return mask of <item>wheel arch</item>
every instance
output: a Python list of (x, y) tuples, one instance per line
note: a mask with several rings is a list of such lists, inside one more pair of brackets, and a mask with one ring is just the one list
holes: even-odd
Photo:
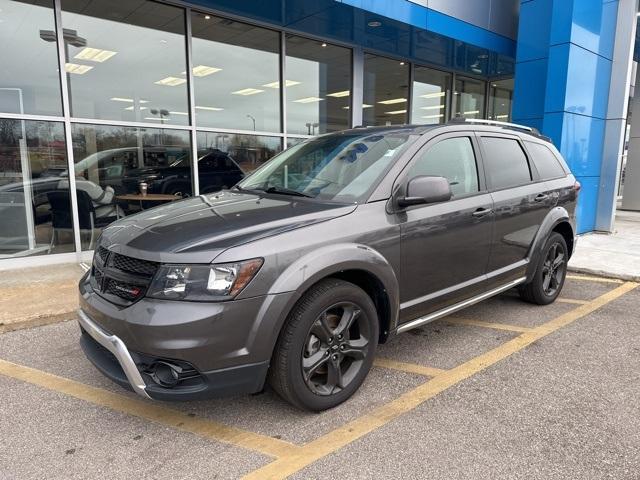
[(560, 233), (566, 241), (570, 258), (575, 247), (574, 237), (575, 233), (575, 229), (571, 217), (566, 209), (562, 207), (554, 207), (547, 215), (539, 228), (530, 248), (528, 256), (529, 260), (526, 277), (527, 281), (531, 281), (534, 275), (543, 249), (549, 235), (554, 232)]

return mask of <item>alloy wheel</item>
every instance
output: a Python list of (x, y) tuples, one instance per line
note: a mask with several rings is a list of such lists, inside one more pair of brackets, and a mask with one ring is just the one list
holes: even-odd
[(368, 322), (363, 317), (362, 309), (352, 302), (341, 302), (326, 309), (316, 318), (309, 331), (303, 348), (302, 365), (303, 378), (309, 389), (316, 394), (325, 396), (336, 394), (348, 386), (358, 374), (369, 351), (370, 334)]
[(552, 296), (556, 294), (561, 285), (565, 271), (566, 265), (566, 259), (564, 250), (560, 244), (557, 242), (551, 245), (547, 253), (543, 266), (542, 275), (543, 283), (542, 285), (544, 293), (548, 296)]

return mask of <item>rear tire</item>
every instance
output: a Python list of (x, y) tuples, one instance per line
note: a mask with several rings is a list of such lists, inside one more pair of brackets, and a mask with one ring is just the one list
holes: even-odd
[(305, 410), (320, 411), (335, 407), (350, 398), (360, 386), (370, 370), (377, 347), (378, 335), (378, 319), (375, 307), (369, 296), (356, 285), (337, 279), (327, 279), (321, 281), (304, 294), (290, 313), (277, 342), (269, 373), (269, 383), (282, 398), (297, 407)]
[(568, 251), (565, 239), (561, 234), (554, 232), (549, 237), (544, 247), (533, 278), (531, 282), (520, 287), (519, 291), (521, 298), (531, 303), (542, 305), (547, 305), (555, 301), (559, 295), (563, 287), (567, 271)]

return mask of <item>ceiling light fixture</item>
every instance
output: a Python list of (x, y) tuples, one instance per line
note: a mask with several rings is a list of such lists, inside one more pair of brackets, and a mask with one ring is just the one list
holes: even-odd
[(77, 74), (81, 75), (86, 73), (92, 69), (93, 69), (93, 66), (83, 65), (71, 63), (66, 63), (65, 66), (65, 71), (68, 73), (73, 74)]
[(379, 27), (383, 24), (379, 21), (369, 21), (367, 25), (370, 27), (375, 28)]
[[(199, 77), (204, 77), (220, 71), (223, 70), (220, 68), (207, 66), (205, 65), (199, 65), (194, 67), (193, 67), (192, 71), (194, 76)], [(183, 72), (184, 75), (187, 72)]]
[(73, 58), (85, 60), (102, 63), (106, 61), (112, 57), (117, 54), (117, 52), (108, 50), (104, 50), (95, 48), (86, 47)]
[(144, 117), (144, 120), (149, 120), (160, 121), (164, 120), (164, 118), (148, 117)]
[(322, 43), (321, 46), (323, 47), (327, 47), (327, 43)]
[(173, 115), (187, 116), (190, 115), (186, 112), (170, 111), (169, 113)]
[[(130, 103), (134, 103), (134, 99), (121, 97), (111, 97), (110, 100), (114, 101)], [(146, 100), (139, 100), (138, 102), (142, 104), (148, 103), (150, 101)]]
[(481, 112), (478, 110), (474, 110), (470, 111), (467, 111), (463, 112), (463, 115), (467, 115), (478, 114)]
[(324, 101), (324, 99), (319, 97), (311, 96), (312, 97), (307, 97), (299, 99), (292, 101), (295, 103), (303, 103), (301, 104), (313, 103), (317, 102)]
[[(279, 81), (275, 81), (261, 86), (269, 88), (277, 89), (281, 86)], [(288, 87), (300, 84), (302, 82), (290, 80), (286, 80), (285, 82), (285, 86)]]
[(180, 85), (186, 83), (186, 79), (183, 79), (175, 77), (169, 76), (153, 83), (164, 86), (171, 86), (171, 87)]
[(377, 102), (377, 103), (387, 105), (393, 104), (406, 102), (406, 98), (397, 98), (395, 99), (385, 100)]
[(444, 117), (444, 114), (439, 114), (437, 115), (431, 115), (423, 116), (420, 118), (427, 119), (433, 119), (440, 118)]
[[(133, 106), (126, 107), (125, 110), (132, 111), (134, 110), (134, 106), (132, 105)], [(140, 111), (146, 110), (149, 108), (144, 106), (139, 108)]]
[(420, 107), (421, 109), (428, 110), (433, 110), (442, 109), (446, 106), (441, 104), (441, 105), (432, 106), (428, 106)]
[(407, 112), (406, 108), (405, 110), (401, 110), (391, 111), (385, 112), (385, 114), (394, 115), (399, 114), (403, 114)]
[(344, 91), (340, 91), (328, 94), (326, 96), (338, 98), (350, 96), (350, 90), (346, 90)]
[(446, 94), (446, 92), (442, 91), (443, 92), (438, 92), (421, 95), (419, 96), (422, 98), (437, 98), (444, 97)]
[(195, 109), (199, 110), (212, 111), (221, 111), (225, 109), (217, 107), (201, 106), (197, 106), (196, 104)]
[(239, 95), (247, 96), (256, 94), (264, 92), (264, 90), (257, 89), (253, 88), (246, 88), (244, 89), (232, 92), (232, 94)]
[(207, 21), (208, 20), (211, 18), (209, 15), (205, 15), (204, 17)]

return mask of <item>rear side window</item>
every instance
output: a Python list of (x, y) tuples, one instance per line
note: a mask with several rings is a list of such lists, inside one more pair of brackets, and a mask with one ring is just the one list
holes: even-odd
[(519, 142), (515, 139), (494, 137), (481, 137), (484, 149), (484, 162), (487, 176), (493, 189), (496, 190), (513, 187), (531, 182), (532, 178), (527, 158)]
[(556, 157), (550, 149), (546, 145), (530, 142), (525, 142), (526, 146), (532, 157), (532, 159), (542, 180), (552, 179), (565, 176), (566, 173)]
[(470, 137), (458, 137), (443, 140), (432, 146), (425, 152), (421, 154), (410, 170), (409, 179), (422, 175), (433, 176), (441, 176), (449, 179), (453, 196), (460, 196), (478, 192), (478, 176), (475, 156)]

